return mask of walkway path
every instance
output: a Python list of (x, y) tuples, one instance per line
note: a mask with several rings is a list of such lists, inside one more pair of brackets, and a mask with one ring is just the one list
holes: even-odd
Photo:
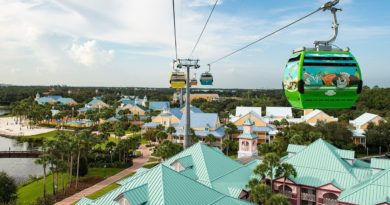
[(75, 194), (61, 201), (56, 203), (56, 205), (69, 205), (79, 200), (83, 197), (93, 193), (113, 183), (134, 172), (145, 164), (146, 164), (150, 156), (150, 153), (148, 148), (144, 147), (142, 144), (139, 150), (142, 152), (143, 156), (138, 158), (133, 159), (133, 166), (130, 167), (94, 185)]

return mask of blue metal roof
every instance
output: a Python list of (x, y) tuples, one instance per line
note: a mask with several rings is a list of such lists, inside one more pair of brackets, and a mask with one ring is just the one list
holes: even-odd
[(58, 97), (57, 102), (64, 105), (73, 103), (77, 103), (71, 98), (61, 98), (63, 97), (59, 98)]
[(64, 98), (60, 96), (49, 96), (45, 97), (41, 97), (36, 100), (38, 104), (45, 104), (50, 102), (51, 101), (65, 105), (68, 104), (73, 103), (77, 103), (71, 98)]
[(148, 122), (150, 123), (146, 123), (142, 125), (142, 128), (156, 128), (159, 124), (160, 126), (160, 123), (154, 122)]
[(99, 99), (95, 99), (91, 100), (88, 104), (87, 102), (87, 105), (92, 106), (94, 105), (103, 102)]
[[(274, 131), (277, 129), (271, 126), (259, 126), (253, 125), (253, 132), (267, 132)], [(243, 131), (243, 126), (237, 126), (237, 130), (239, 131)]]
[(169, 108), (170, 108), (170, 102), (166, 101), (150, 101), (149, 104), (149, 109), (154, 110), (163, 110)]
[[(217, 125), (219, 119), (217, 113), (191, 113), (190, 117), (191, 123), (191, 128), (214, 128), (216, 129), (218, 127), (214, 127)], [(179, 123), (179, 126), (183, 126), (184, 128), (186, 121), (186, 116), (184, 113)]]
[(181, 119), (182, 115), (181, 109), (179, 108), (171, 108), (170, 110), (170, 114), (171, 113), (177, 117), (177, 118)]

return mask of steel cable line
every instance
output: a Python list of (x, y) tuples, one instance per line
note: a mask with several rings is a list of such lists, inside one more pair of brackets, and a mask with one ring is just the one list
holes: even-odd
[(193, 54), (197, 46), (200, 41), (200, 40), (211, 17), (216, 6), (218, 2), (218, 0), (216, 0), (208, 17), (204, 26), (203, 27), (203, 28), (194, 46), (189, 56), (190, 59)]
[(176, 28), (176, 24), (175, 9), (175, 4), (174, 0), (172, 0), (173, 14), (173, 21), (174, 31), (174, 35), (175, 51), (175, 59), (177, 62), (178, 56), (177, 41)]
[(275, 34), (280, 31), (285, 29), (290, 26), (301, 21), (310, 16), (318, 12), (319, 11), (323, 10), (329, 5), (327, 5), (329, 2), (328, 3), (312, 12), (290, 23), (268, 34), (246, 45), (230, 53), (219, 58), (215, 60), (208, 64), (213, 64), (218, 62), (230, 56), (255, 44)]

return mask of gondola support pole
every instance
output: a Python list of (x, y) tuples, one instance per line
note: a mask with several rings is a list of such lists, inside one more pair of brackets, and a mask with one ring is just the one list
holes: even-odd
[(191, 141), (190, 134), (191, 136), (190, 129), (191, 129), (190, 112), (190, 69), (197, 69), (201, 66), (198, 65), (199, 60), (197, 59), (178, 59), (179, 63), (177, 67), (181, 69), (183, 66), (186, 70), (186, 100), (185, 105), (186, 115), (186, 119), (184, 137), (183, 147), (185, 149), (191, 146)]

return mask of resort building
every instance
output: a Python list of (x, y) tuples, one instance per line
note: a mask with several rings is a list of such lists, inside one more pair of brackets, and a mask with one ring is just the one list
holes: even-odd
[(171, 108), (173, 109), (165, 108), (159, 115), (152, 117), (152, 122), (146, 123), (141, 127), (145, 129), (150, 128), (155, 128), (159, 125), (163, 125), (165, 128), (172, 127), (177, 127), (179, 123), (182, 116), (182, 113), (179, 108)]
[(338, 120), (339, 119), (332, 116), (330, 116), (323, 111), (318, 109), (305, 109), (304, 111), (304, 115), (299, 118), (291, 118), (286, 120), (291, 124), (301, 123), (304, 122), (314, 126), (319, 122), (327, 123), (332, 122), (337, 122)]
[[(204, 93), (206, 94), (191, 93), (190, 98), (190, 102), (192, 102), (194, 100), (202, 99), (210, 102), (213, 101), (218, 101), (219, 99), (219, 95), (217, 94), (210, 94)], [(186, 99), (185, 94), (183, 97), (184, 102)]]
[(361, 144), (365, 146), (366, 146), (366, 138), (365, 133), (367, 129), (369, 124), (372, 123), (375, 125), (378, 125), (381, 120), (382, 122), (383, 118), (375, 114), (369, 113), (364, 113), (364, 114), (349, 122), (350, 124), (354, 129), (351, 130), (353, 134), (353, 140), (354, 144)]
[(83, 108), (81, 108), (78, 110), (79, 114), (85, 114), (88, 110), (92, 110), (108, 108), (109, 106), (109, 105), (102, 101), (101, 98), (102, 97), (94, 97), (91, 101), (86, 104), (85, 105)]
[(58, 104), (72, 106), (78, 105), (76, 104), (78, 103), (71, 98), (65, 98), (61, 96), (50, 96), (40, 97), (40, 95), (41, 94), (37, 93), (35, 99), (36, 102), (41, 105), (48, 104)]
[(336, 204), (343, 205), (362, 204), (366, 205), (389, 204), (390, 190), (390, 160), (386, 159), (371, 158), (371, 163), (369, 163), (356, 159), (354, 151), (339, 149), (319, 138), (318, 140), (307, 146), (290, 144), (287, 151), (288, 155), (282, 159), (282, 163), (288, 163), (294, 166), (298, 176), (286, 179), (282, 178), (277, 179), (273, 181), (274, 192), (283, 192), (284, 181), (286, 185), (284, 193), (290, 200), (293, 205), (300, 204), (307, 204), (332, 205)]
[(266, 107), (266, 116), (265, 116), (269, 121), (270, 122), (277, 121), (275, 120), (280, 121), (283, 119), (289, 119), (293, 118), (292, 109), (291, 107)]
[(165, 109), (170, 108), (170, 102), (166, 101), (150, 101), (149, 104), (149, 108), (150, 110), (163, 111)]
[[(210, 134), (217, 138), (217, 140), (216, 145), (220, 145), (222, 142), (222, 140), (225, 135), (224, 128), (220, 122), (219, 118), (217, 113), (199, 113), (193, 112), (190, 116), (191, 125), (191, 129), (194, 130), (196, 136), (199, 137), (199, 140), (204, 141), (205, 137)], [(184, 112), (179, 123), (176, 127), (175, 126), (176, 132), (174, 135), (175, 138), (177, 143), (183, 143), (183, 142), (185, 131), (186, 114)]]
[(139, 104), (126, 104), (128, 105), (123, 105), (125, 106), (118, 108), (121, 110), (129, 110), (131, 114), (135, 114), (141, 116), (145, 116), (147, 114), (148, 110), (147, 108)]
[(249, 158), (258, 156), (257, 143), (258, 145), (258, 139), (257, 135), (253, 134), (253, 127), (254, 123), (249, 119), (244, 122), (243, 127), (243, 134), (242, 134), (238, 136), (239, 142), (238, 158), (249, 157)]
[(258, 143), (261, 144), (265, 143), (269, 143), (273, 140), (277, 133), (278, 132), (275, 126), (271, 124), (269, 124), (267, 119), (262, 117), (261, 112), (262, 114), (261, 107), (236, 107), (236, 115), (234, 116), (230, 116), (230, 120), (229, 121), (234, 124), (237, 128), (237, 132), (233, 134), (233, 137), (236, 138), (241, 134), (242, 134), (244, 129), (243, 128), (246, 121), (249, 120), (254, 123), (254, 124), (252, 129), (254, 134), (258, 136)]
[(142, 99), (141, 99), (137, 96), (122, 96), (122, 97), (119, 101), (121, 104), (121, 106), (128, 105), (128, 104), (137, 105), (135, 104), (141, 105), (145, 107), (147, 107), (147, 103), (148, 101), (147, 96), (143, 96), (145, 97)]
[(210, 147), (201, 142), (196, 144), (172, 157), (161, 164), (149, 170), (144, 168), (139, 169), (136, 174), (117, 183), (121, 186), (95, 200), (84, 198), (77, 203), (77, 205), (96, 205), (117, 204), (123, 205), (160, 204), (212, 205), (250, 205), (251, 203), (245, 200), (248, 196), (249, 191), (245, 186), (253, 175), (253, 169), (260, 161), (254, 160), (246, 164), (242, 164), (229, 158), (222, 153), (219, 149)]
[(104, 102), (100, 99), (95, 97), (96, 98), (92, 98), (94, 99), (86, 104), (86, 107), (96, 109), (100, 109), (107, 108), (110, 106)]
[[(185, 112), (185, 108), (165, 108), (161, 113), (156, 116), (152, 117), (152, 121), (148, 123), (146, 123), (141, 127), (144, 129), (152, 128), (156, 128), (158, 125), (162, 125), (166, 128), (171, 127), (177, 128), (184, 112)], [(191, 113), (203, 113), (200, 109), (196, 107), (191, 105), (190, 110)]]

